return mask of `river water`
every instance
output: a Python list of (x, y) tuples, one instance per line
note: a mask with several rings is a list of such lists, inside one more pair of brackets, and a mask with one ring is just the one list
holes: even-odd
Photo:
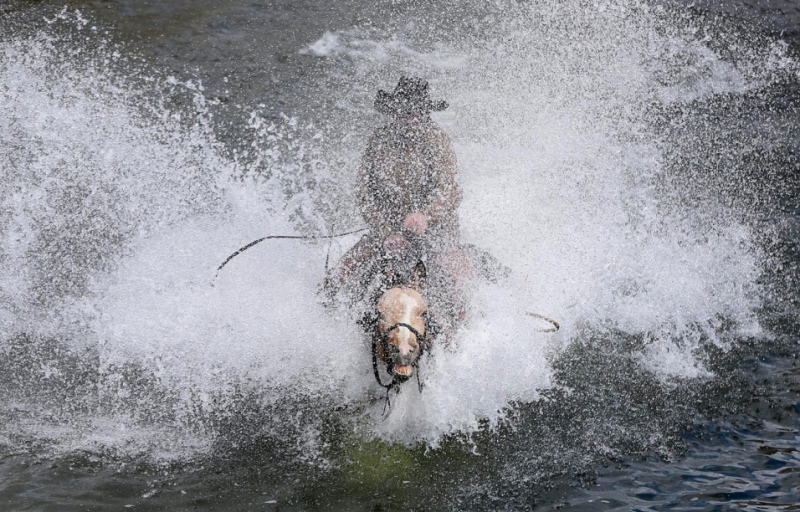
[[(798, 286), (800, 257), (798, 2), (654, 2), (627, 0), (296, 2), (165, 1), (21, 2), (0, 2), (0, 336), (0, 505), (4, 510), (794, 510), (800, 502), (800, 392)], [(357, 235), (326, 242), (266, 241), (235, 258), (215, 277), (215, 270), (232, 251), (265, 234), (333, 234), (362, 227), (351, 193), (360, 155), (371, 130), (386, 120), (370, 108), (376, 89), (391, 89), (401, 74), (423, 75), (451, 108), (433, 116), (453, 137), (465, 198), (459, 213), (465, 240), (486, 249), (512, 270), (505, 281), (472, 284), (469, 314), (452, 347), (435, 347), (421, 366), (424, 391), (406, 385), (384, 417), (384, 399), (371, 374), (369, 348), (349, 310), (324, 310), (316, 291), (326, 263), (355, 242)], [(556, 318), (563, 328), (556, 334), (538, 332), (529, 310)]]

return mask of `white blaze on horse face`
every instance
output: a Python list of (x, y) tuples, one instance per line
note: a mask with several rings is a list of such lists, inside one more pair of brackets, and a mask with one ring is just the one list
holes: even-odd
[[(397, 323), (404, 323), (413, 326), (421, 335), (425, 335), (425, 327), (424, 314), (427, 309), (424, 299), (416, 290), (406, 287), (396, 287), (386, 291), (378, 302), (378, 311), (380, 315), (379, 324), (380, 331), (384, 332)], [(397, 348), (399, 355), (407, 358), (412, 352), (419, 354), (419, 341), (413, 333), (407, 328), (399, 327), (391, 331), (388, 336), (388, 344)], [(407, 365), (402, 365), (404, 369), (396, 368), (403, 371)], [(410, 372), (410, 367), (406, 370)]]

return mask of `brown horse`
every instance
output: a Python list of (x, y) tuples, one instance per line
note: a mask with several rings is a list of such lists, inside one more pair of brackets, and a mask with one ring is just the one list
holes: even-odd
[[(376, 308), (365, 317), (362, 324), (372, 340), (372, 354), (374, 374), (378, 383), (385, 388), (392, 389), (416, 375), (419, 383), (419, 360), (435, 338), (447, 346), (453, 331), (463, 319), (465, 312), (464, 298), (450, 271), (442, 271), (435, 257), (436, 270), (430, 277), (422, 260), (423, 252), (418, 250), (399, 258), (384, 258), (384, 267), (380, 273), (381, 292), (372, 296)], [(489, 254), (473, 246), (462, 245), (463, 265), (469, 270), (462, 273), (492, 281), (510, 272)], [(387, 385), (382, 381), (379, 370), (379, 362), (383, 363), (392, 380)], [(429, 301), (433, 312), (429, 314)]]

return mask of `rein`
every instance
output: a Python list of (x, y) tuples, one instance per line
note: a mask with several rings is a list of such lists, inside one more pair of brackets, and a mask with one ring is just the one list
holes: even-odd
[(341, 237), (369, 230), (367, 227), (355, 230), (331, 235), (308, 236), (296, 235), (276, 235), (266, 236), (253, 241), (242, 247), (226, 258), (217, 269), (214, 279), (218, 276), (220, 271), (234, 258), (243, 252), (263, 241), (271, 239), (289, 239), (306, 240), (329, 239)]
[(553, 326), (552, 328), (542, 329), (534, 329), (535, 332), (549, 333), (558, 331), (561, 328), (558, 322), (550, 318), (534, 312), (526, 312), (526, 315), (543, 320), (549, 323)]

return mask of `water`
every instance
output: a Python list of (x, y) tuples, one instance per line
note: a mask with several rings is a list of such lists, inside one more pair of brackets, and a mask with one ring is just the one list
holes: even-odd
[[(0, 358), (0, 499), (7, 510), (203, 510), (564, 509), (568, 510), (779, 509), (794, 506), (798, 492), (797, 248), (798, 234), (797, 125), (798, 72), (789, 6), (785, 16), (747, 16), (747, 6), (575, 1), (563, 2), (300, 4), (169, 3), (3, 4), (0, 147), (4, 186), (0, 193), (2, 354)], [(506, 282), (474, 284), (468, 317), (453, 348), (436, 347), (422, 367), (426, 390), (404, 389), (385, 420), (381, 393), (372, 380), (368, 348), (349, 311), (325, 312), (316, 294), (327, 257), (337, 257), (355, 238), (326, 242), (267, 241), (236, 257), (215, 279), (215, 269), (234, 249), (267, 234), (339, 232), (361, 227), (351, 198), (355, 170), (369, 131), (384, 120), (369, 107), (376, 88), (391, 89), (401, 73), (421, 73), (452, 107), (435, 118), (453, 137), (466, 198), (460, 212), (465, 240), (485, 248), (513, 270)], [(558, 335), (538, 333), (526, 310), (553, 316), (563, 325)]]

